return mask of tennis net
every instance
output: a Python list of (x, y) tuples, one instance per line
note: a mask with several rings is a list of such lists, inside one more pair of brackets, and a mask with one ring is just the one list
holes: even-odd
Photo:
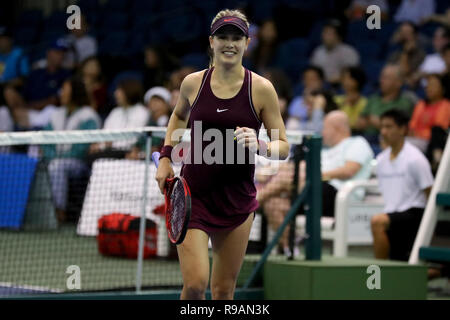
[[(182, 279), (177, 259), (176, 248), (168, 241), (163, 213), (164, 200), (154, 180), (156, 166), (149, 161), (151, 151), (157, 150), (165, 136), (165, 128), (147, 127), (142, 129), (128, 130), (42, 131), (36, 132), (0, 133), (0, 296), (31, 294), (174, 288), (181, 289)], [(261, 254), (267, 241), (267, 221), (263, 211), (258, 210), (251, 233), (248, 253)], [(264, 182), (278, 171), (280, 162), (272, 162), (259, 159), (257, 163), (256, 178)], [(300, 145), (304, 133), (299, 132), (287, 132), (290, 145)], [(238, 285), (242, 285), (254, 264), (244, 265)], [(145, 234), (141, 237), (141, 219), (145, 216)], [(139, 239), (142, 239), (142, 260), (139, 254)], [(179, 172), (180, 166), (175, 165), (175, 173)], [(183, 139), (189, 140), (188, 130)], [(119, 240), (126, 233), (126, 240)], [(130, 152), (131, 145), (136, 152)], [(267, 138), (262, 131), (262, 139)]]

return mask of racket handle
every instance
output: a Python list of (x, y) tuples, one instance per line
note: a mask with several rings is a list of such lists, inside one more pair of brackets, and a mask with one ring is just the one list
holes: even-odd
[(152, 159), (154, 162), (157, 168), (158, 168), (159, 164), (159, 162), (160, 152), (153, 152), (151, 158), (152, 156)]

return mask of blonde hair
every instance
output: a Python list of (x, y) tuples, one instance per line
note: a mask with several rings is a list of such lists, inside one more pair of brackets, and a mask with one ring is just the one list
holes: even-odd
[[(213, 19), (211, 23), (211, 27), (218, 20), (224, 17), (236, 17), (241, 19), (246, 23), (248, 28), (250, 27), (250, 24), (245, 14), (238, 10), (234, 9), (235, 10), (228, 9), (224, 9), (217, 13), (215, 17)], [(209, 67), (211, 68), (213, 65), (214, 59), (214, 55), (211, 49), (208, 46), (208, 54), (210, 58)]]

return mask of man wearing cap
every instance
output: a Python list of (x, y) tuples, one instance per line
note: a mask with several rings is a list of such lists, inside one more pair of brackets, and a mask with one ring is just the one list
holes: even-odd
[[(149, 126), (160, 126), (164, 127), (167, 125), (171, 112), (170, 104), (171, 100), (171, 93), (164, 87), (157, 86), (150, 89), (144, 94), (144, 102), (150, 113), (150, 118), (147, 124)], [(142, 157), (141, 151), (145, 149), (145, 138), (141, 138), (126, 156), (129, 159), (138, 159)], [(165, 139), (154, 134), (152, 137), (152, 151), (159, 151)]]
[(18, 125), (23, 128), (38, 127), (45, 126), (47, 123), (41, 123), (38, 125), (34, 123), (34, 116), (30, 116), (29, 111), (41, 111), (47, 106), (58, 105), (58, 93), (63, 83), (70, 75), (70, 71), (62, 68), (62, 64), (65, 53), (68, 48), (66, 42), (62, 39), (58, 39), (47, 49), (46, 56), (46, 66), (32, 71), (29, 76), (22, 91), (18, 90), (11, 86), (6, 87), (4, 92), (6, 102), (11, 109)]

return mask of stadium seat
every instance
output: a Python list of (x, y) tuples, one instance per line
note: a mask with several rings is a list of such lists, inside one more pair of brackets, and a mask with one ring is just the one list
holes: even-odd
[(145, 13), (143, 14), (148, 14), (154, 12), (157, 8), (158, 4), (157, 1), (151, 0), (135, 0), (132, 5), (131, 10), (133, 16), (139, 15)]
[(181, 58), (181, 62), (182, 66), (191, 66), (199, 70), (201, 70), (207, 68), (209, 63), (209, 59), (207, 55), (206, 54), (198, 53), (192, 53), (186, 55)]
[(45, 21), (45, 28), (48, 29), (57, 28), (55, 29), (66, 28), (66, 23), (69, 16), (65, 11), (54, 11)]
[(18, 19), (17, 26), (20, 27), (29, 27), (38, 28), (42, 22), (43, 18), (42, 11), (38, 10), (26, 10), (21, 13)]
[(131, 35), (129, 45), (126, 50), (127, 54), (134, 55), (143, 52), (145, 45), (147, 44), (146, 41), (144, 32), (132, 32)]
[(272, 18), (275, 5), (274, 1), (268, 0), (251, 0), (249, 4), (251, 13), (252, 21), (258, 24), (260, 24), (266, 20)]
[(364, 42), (359, 42), (355, 44), (355, 48), (358, 52), (363, 63), (367, 61), (375, 60), (379, 59), (380, 54), (382, 49), (379, 43), (371, 41), (366, 41)]
[(108, 0), (103, 6), (103, 11), (109, 13), (117, 12), (119, 13), (127, 11), (129, 7), (130, 1), (116, 0)]
[(432, 39), (433, 36), (435, 31), (440, 25), (440, 24), (432, 22), (428, 23), (427, 23), (419, 28), (420, 32), (431, 39)]
[(199, 37), (201, 33), (201, 29), (202, 25), (194, 11), (190, 10), (180, 10), (177, 15), (164, 20), (161, 26), (161, 31), (166, 39), (167, 41), (182, 42), (186, 42), (191, 41)]
[(17, 29), (14, 33), (14, 41), (15, 45), (22, 46), (29, 46), (33, 45), (36, 39), (37, 39), (38, 31), (36, 28), (30, 27), (25, 27), (23, 28)]
[(104, 55), (110, 55), (114, 56), (119, 55), (123, 55), (126, 48), (127, 43), (128, 39), (128, 34), (124, 31), (116, 31), (113, 33), (107, 34), (101, 41), (99, 45), (99, 54)]
[(285, 41), (284, 43), (280, 44), (279, 49), (276, 55), (276, 65), (285, 71), (286, 73), (291, 79), (294, 83), (298, 80), (300, 72), (308, 65), (309, 61), (309, 47), (308, 39), (304, 38), (295, 38)]
[(102, 22), (101, 20), (99, 28), (101, 32), (101, 33), (106, 34), (104, 35), (117, 31), (122, 31), (128, 28), (129, 17), (128, 14), (124, 13), (105, 13), (104, 12)]
[(123, 71), (117, 74), (111, 82), (110, 85), (108, 89), (108, 94), (113, 97), (113, 94), (119, 83), (124, 80), (129, 79), (134, 79), (142, 82), (143, 80), (143, 76), (141, 72), (132, 70), (127, 70), (129, 71)]
[(383, 60), (366, 60), (362, 65), (363, 68), (366, 74), (368, 82), (373, 85), (377, 84), (379, 80), (379, 76), (382, 69), (385, 63)]
[(100, 8), (99, 0), (79, 0), (77, 3), (77, 4), (80, 8), (82, 13), (85, 14), (89, 12), (98, 12)]
[(319, 20), (313, 24), (309, 32), (308, 42), (309, 44), (309, 52), (312, 52), (315, 48), (321, 44), (321, 34), (323, 26), (325, 22), (323, 20)]

